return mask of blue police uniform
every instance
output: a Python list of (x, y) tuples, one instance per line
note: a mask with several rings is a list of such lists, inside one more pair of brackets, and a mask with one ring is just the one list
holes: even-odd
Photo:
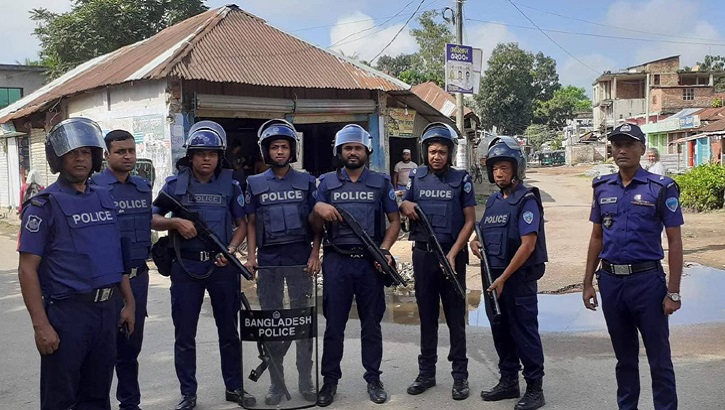
[[(308, 220), (308, 216), (315, 204), (316, 188), (315, 178), (309, 174), (289, 168), (288, 172), (281, 178), (277, 178), (272, 169), (248, 178), (245, 210), (248, 215), (256, 214), (256, 225), (257, 261), (259, 266), (265, 267), (280, 266), (305, 266), (310, 256), (312, 235)], [(290, 299), (290, 307), (309, 307), (312, 294), (312, 280), (309, 276), (301, 274), (288, 274), (289, 271), (259, 273), (257, 281), (257, 289), (262, 309), (267, 310), (283, 308), (284, 285), (286, 281)], [(308, 339), (296, 341), (297, 348), (296, 363), (301, 380), (310, 381), (312, 368), (312, 342)], [(276, 352), (277, 363), (281, 365), (284, 352)], [(284, 343), (280, 343), (274, 347), (283, 348)]]
[[(619, 173), (595, 178), (592, 185), (594, 191), (590, 221), (602, 225), (603, 233), (601, 257), (603, 267), (597, 273), (603, 311), (617, 361), (616, 371), (618, 404), (620, 409), (637, 409), (640, 390), (640, 382), (638, 365), (639, 345), (637, 330), (642, 334), (651, 372), (655, 409), (674, 409), (678, 407), (675, 379), (670, 349), (668, 317), (663, 313), (662, 302), (667, 294), (664, 272), (660, 262), (664, 256), (661, 244), (662, 227), (677, 227), (684, 223), (679, 203), (679, 190), (675, 182), (668, 177), (654, 174), (640, 168), (629, 185), (624, 187)], [(610, 272), (611, 265), (632, 265), (632, 272)]]
[[(439, 306), (441, 301), (450, 335), (450, 348), (448, 360), (452, 362), (452, 375), (455, 380), (465, 380), (469, 377), (467, 368), (465, 323), (466, 303), (456, 292), (455, 287), (444, 275), (436, 257), (428, 243), (428, 238), (420, 224), (413, 223), (409, 237), (410, 241), (415, 241), (413, 253), (413, 264), (415, 276), (415, 290), (421, 325), (421, 352), (418, 358), (419, 376), (431, 378), (436, 376)], [(441, 175), (434, 174), (427, 166), (421, 166), (411, 172), (410, 179), (410, 188), (404, 199), (416, 203), (427, 216), (444, 252), (450, 251), (465, 223), (464, 208), (476, 206), (476, 201), (471, 179), (466, 171), (450, 168)], [(465, 276), (468, 254), (465, 248), (456, 256), (454, 269), (465, 290)]]
[[(240, 340), (238, 330), (238, 313), (241, 302), (241, 286), (239, 274), (230, 266), (214, 267), (214, 254), (219, 253), (197, 237), (187, 240), (172, 232), (180, 242), (179, 247), (182, 260), (175, 260), (172, 266), (170, 289), (173, 321), (175, 328), (175, 366), (182, 396), (195, 396), (197, 392), (196, 369), (196, 348), (195, 339), (202, 302), (206, 290), (209, 294), (218, 333), (222, 373), (227, 390), (233, 391), (241, 388), (241, 363)], [(229, 243), (232, 237), (235, 219), (244, 217), (244, 197), (237, 182), (232, 179), (232, 170), (223, 169), (207, 183), (202, 183), (194, 178), (189, 168), (182, 167), (178, 175), (167, 178), (163, 191), (171, 195), (193, 212), (198, 212), (209, 228), (225, 243)], [(153, 213), (164, 215), (169, 211), (154, 206)], [(203, 277), (210, 271), (214, 271), (202, 280), (192, 276)]]
[(537, 234), (536, 248), (523, 265), (509, 277), (499, 298), (501, 316), (499, 321), (492, 323), (492, 333), (496, 350), (499, 357), (499, 367), (501, 378), (507, 380), (518, 379), (518, 374), (523, 364), (523, 375), (528, 384), (542, 380), (544, 373), (544, 355), (538, 328), (537, 281), (544, 273), (547, 256), (544, 231), (543, 210), (538, 189), (526, 187), (520, 182), (506, 199), (500, 191), (489, 196), (484, 214), (479, 224), (494, 280), (500, 276), (509, 264), (521, 244), (521, 237), (533, 233)]
[(128, 338), (119, 331), (117, 343), (118, 354), (116, 368), (116, 373), (118, 379), (116, 397), (120, 404), (120, 409), (137, 409), (140, 403), (140, 390), (138, 382), (138, 357), (142, 348), (144, 324), (147, 313), (147, 304), (149, 279), (146, 261), (149, 256), (151, 241), (152, 192), (149, 180), (130, 174), (126, 182), (121, 182), (109, 168), (101, 173), (93, 176), (90, 181), (95, 184), (108, 188), (113, 196), (122, 237), (129, 238), (131, 263), (129, 277), (136, 304), (134, 332)]
[(58, 409), (79, 408), (110, 409), (109, 391), (111, 386), (116, 356), (117, 325), (121, 307), (120, 291), (117, 286), (121, 281), (124, 268), (122, 254), (119, 248), (120, 234), (113, 200), (108, 190), (89, 184), (83, 193), (68, 184), (59, 180), (37, 195), (24, 207), (18, 252), (39, 255), (42, 259), (37, 271), (48, 319), (60, 338), (59, 349), (52, 354), (41, 356), (41, 409)]
[[(344, 332), (354, 296), (356, 302), (361, 325), (362, 363), (365, 369), (364, 378), (368, 383), (379, 381), (382, 356), (382, 335), (380, 323), (385, 311), (384, 278), (375, 268), (363, 249), (362, 244), (349, 227), (343, 224), (333, 223), (326, 235), (326, 240), (333, 246), (325, 246), (325, 254), (322, 267), (324, 284), (323, 291), (323, 312), (326, 322), (321, 370), (324, 384), (336, 385), (342, 376), (340, 365), (343, 354)], [(394, 190), (388, 176), (365, 168), (356, 182), (352, 182), (344, 168), (336, 172), (331, 172), (321, 176), (318, 188), (317, 201), (341, 207), (352, 214), (376, 243), (380, 244), (385, 236), (386, 214), (397, 212)]]

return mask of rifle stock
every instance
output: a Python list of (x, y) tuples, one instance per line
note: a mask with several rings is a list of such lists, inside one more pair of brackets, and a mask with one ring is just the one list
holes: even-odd
[(160, 191), (158, 197), (154, 200), (153, 205), (163, 209), (171, 211), (174, 215), (193, 222), (197, 231), (197, 235), (205, 242), (214, 247), (217, 252), (223, 254), (229, 263), (247, 280), (252, 280), (254, 276), (235, 256), (228, 251), (227, 246), (214, 232), (210, 230), (206, 224), (196, 212), (191, 211), (173, 197), (164, 191)]
[(479, 251), (481, 255), (480, 259), (481, 263), (481, 275), (483, 286), (483, 291), (486, 297), (490, 301), (490, 305), (492, 309), (491, 322), (497, 321), (500, 317), (501, 313), (497, 292), (493, 291), (490, 292), (486, 290), (491, 286), (493, 281), (492, 279), (490, 266), (486, 252), (482, 234), (479, 225), (475, 223), (475, 231), (479, 242), (481, 246)]
[(389, 265), (387, 259), (383, 253), (370, 237), (354, 216), (344, 209), (336, 206), (335, 208), (343, 218), (345, 224), (349, 226), (355, 234), (363, 243), (368, 254), (378, 263), (385, 274), (389, 275), (392, 280), (394, 285), (399, 286), (407, 286), (407, 283), (404, 278), (400, 275), (395, 266)]
[(436, 236), (432, 226), (429, 221), (426, 215), (418, 205), (415, 205), (415, 210), (428, 238), (428, 244), (434, 246), (434, 252), (442, 268), (443, 272), (447, 279), (455, 285), (454, 288), (461, 298), (465, 299), (465, 290), (458, 279), (455, 271), (451, 265)]

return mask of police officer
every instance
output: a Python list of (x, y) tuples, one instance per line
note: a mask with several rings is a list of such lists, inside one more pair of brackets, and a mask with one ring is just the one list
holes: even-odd
[[(318, 406), (324, 407), (331, 404), (336, 393), (338, 381), (342, 376), (340, 364), (343, 355), (344, 333), (353, 297), (356, 301), (361, 325), (362, 363), (365, 370), (364, 376), (371, 401), (379, 404), (387, 401), (387, 394), (380, 379), (380, 366), (382, 358), (382, 336), (380, 323), (385, 310), (384, 277), (376, 268), (352, 230), (343, 223), (343, 219), (335, 207), (343, 208), (356, 218), (375, 242), (384, 250), (389, 250), (397, 238), (400, 227), (400, 220), (393, 188), (388, 176), (367, 169), (366, 164), (373, 151), (371, 135), (359, 125), (349, 124), (338, 131), (335, 137), (333, 153), (344, 166), (337, 171), (324, 174), (320, 178), (317, 201), (312, 217), (313, 225), (317, 230), (322, 229), (323, 222), (328, 225), (323, 263), (323, 312), (326, 322), (321, 370), (323, 385), (318, 395)], [(389, 223), (386, 230), (385, 216)]]
[[(168, 230), (181, 258), (175, 258), (171, 273), (171, 292), (172, 317), (175, 328), (175, 343), (174, 354), (176, 371), (180, 384), (182, 399), (176, 410), (188, 410), (196, 407), (197, 395), (195, 338), (204, 292), (208, 291), (218, 332), (222, 372), (226, 388), (225, 399), (229, 401), (254, 405), (255, 399), (242, 391), (240, 341), (237, 324), (241, 298), (240, 274), (228, 265), (227, 260), (199, 238), (193, 222), (174, 216), (167, 218), (163, 216), (170, 211), (154, 206), (153, 211), (152, 227), (157, 230)], [(208, 226), (222, 240), (229, 244), (229, 251), (233, 252), (242, 242), (246, 234), (246, 227), (243, 208), (244, 198), (238, 183), (232, 177), (232, 171), (222, 166), (226, 141), (225, 130), (218, 124), (211, 121), (201, 121), (192, 126), (185, 144), (186, 156), (177, 161), (178, 175), (167, 178), (163, 191), (174, 197), (187, 208), (198, 213)]]
[[(583, 301), (587, 309), (596, 310), (598, 303), (592, 280), (596, 271), (602, 302), (602, 307), (616, 358), (617, 399), (620, 410), (637, 409), (640, 390), (640, 379), (638, 365), (639, 343), (638, 330), (644, 343), (651, 372), (654, 408), (658, 410), (678, 408), (675, 378), (669, 344), (669, 316), (681, 307), (679, 290), (683, 263), (681, 226), (684, 222), (679, 203), (679, 188), (672, 179), (646, 171), (640, 165), (640, 157), (645, 153), (645, 135), (637, 125), (621, 124), (607, 137), (611, 141), (613, 158), (619, 168), (618, 173), (594, 178), (593, 183), (593, 199), (590, 220), (593, 224), (583, 285)], [(669, 283), (667, 283), (661, 261), (664, 256), (661, 240), (663, 225), (667, 236), (668, 248)]]
[[(293, 125), (283, 120), (270, 120), (261, 126), (258, 133), (261, 156), (271, 168), (262, 173), (248, 178), (246, 209), (248, 220), (248, 267), (253, 270), (259, 265), (265, 267), (306, 265), (306, 270), (313, 275), (320, 271), (320, 234), (314, 235), (314, 245), (310, 247), (313, 236), (308, 217), (315, 204), (316, 188), (315, 178), (306, 172), (297, 171), (289, 165), (297, 161), (299, 136)], [(257, 289), (262, 309), (267, 310), (283, 308), (284, 286), (286, 281), (291, 307), (308, 307), (312, 296), (312, 281), (310, 277), (302, 274), (292, 274), (287, 270), (274, 271), (266, 270), (258, 275)], [(308, 339), (296, 341), (297, 351), (298, 388), (307, 401), (316, 401), (317, 392), (312, 380), (312, 341)], [(264, 401), (268, 405), (278, 405), (284, 395), (283, 382), (277, 372), (270, 372), (272, 382)], [(272, 358), (281, 370), (286, 347), (284, 342), (277, 342), (272, 345)]]
[(131, 261), (129, 278), (136, 304), (135, 330), (132, 336), (127, 336), (121, 332), (117, 335), (117, 346), (118, 354), (116, 366), (116, 372), (118, 380), (116, 395), (121, 410), (138, 410), (140, 402), (140, 390), (138, 380), (138, 358), (142, 345), (144, 324), (147, 312), (147, 300), (149, 279), (147, 261), (151, 245), (151, 207), (152, 199), (151, 186), (149, 180), (130, 174), (136, 163), (135, 139), (127, 130), (112, 130), (105, 137), (107, 169), (91, 178), (91, 183), (105, 187), (110, 190), (115, 202), (117, 215), (122, 236), (129, 239)]
[[(19, 277), (22, 295), (33, 324), (36, 347), (41, 355), (40, 388), (41, 409), (55, 410), (74, 408), (111, 409), (109, 395), (116, 358), (116, 337), (120, 329), (129, 334), (134, 332), (135, 304), (128, 275), (124, 275), (124, 262), (118, 223), (112, 197), (107, 189), (87, 183), (90, 173), (99, 171), (102, 163), (104, 143), (101, 130), (95, 122), (85, 118), (70, 118), (53, 127), (47, 137), (45, 148), (51, 172), (60, 174), (59, 179), (24, 205), (19, 240)], [(124, 306), (122, 309), (119, 294), (123, 297)]]
[[(523, 364), (523, 375), (527, 385), (525, 394), (515, 405), (515, 410), (530, 410), (539, 408), (545, 405), (542, 383), (544, 372), (544, 356), (538, 328), (537, 280), (544, 274), (547, 258), (544, 230), (543, 207), (538, 189), (525, 187), (522, 182), (525, 176), (526, 161), (516, 140), (510, 137), (501, 137), (494, 140), (488, 151), (486, 166), (489, 182), (496, 184), (500, 191), (489, 196), (480, 226), (494, 281), (487, 291), (494, 291), (498, 294), (501, 311), (500, 319), (492, 324), (492, 333), (496, 350), (499, 356), (500, 381), (496, 386), (480, 393), (484, 401), (495, 401), (520, 397), (518, 374)], [(471, 248), (476, 255), (480, 255), (479, 237), (471, 242)]]
[(452, 376), (454, 380), (452, 394), (453, 400), (463, 400), (469, 396), (465, 325), (466, 301), (456, 293), (455, 285), (446, 278), (423, 229), (418, 222), (419, 218), (414, 208), (416, 203), (430, 220), (437, 238), (459, 281), (465, 289), (465, 274), (468, 261), (467, 243), (474, 228), (476, 202), (471, 178), (466, 171), (452, 168), (452, 160), (459, 135), (454, 129), (444, 123), (432, 123), (425, 128), (420, 139), (425, 165), (415, 169), (411, 176), (410, 187), (400, 207), (402, 214), (413, 221), (409, 240), (414, 241), (413, 254), (413, 265), (415, 277), (415, 292), (421, 323), (421, 352), (418, 358), (419, 371), (416, 380), (408, 387), (407, 392), (412, 395), (420, 394), (436, 384), (436, 372), (439, 306), (441, 301), (450, 335), (450, 350), (448, 358), (452, 363)]

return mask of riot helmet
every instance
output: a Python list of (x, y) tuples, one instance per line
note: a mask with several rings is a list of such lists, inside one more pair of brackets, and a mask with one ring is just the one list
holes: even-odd
[(373, 150), (372, 142), (372, 138), (368, 131), (367, 131), (362, 127), (356, 124), (348, 124), (336, 133), (333, 150), (333, 155), (339, 158), (341, 154), (341, 146), (347, 143), (358, 143), (365, 146), (368, 156), (372, 154)]
[(187, 139), (183, 146), (186, 151), (186, 156), (180, 159), (177, 163), (177, 167), (182, 166), (190, 166), (190, 161), (194, 150), (212, 150), (220, 152), (217, 166), (217, 170), (220, 170), (225, 162), (224, 155), (226, 148), (226, 133), (223, 127), (217, 123), (212, 121), (204, 120), (196, 123), (190, 128)]
[(494, 184), (493, 168), (494, 164), (501, 160), (506, 160), (512, 163), (514, 170), (514, 179), (521, 180), (525, 179), (526, 161), (517, 140), (509, 136), (501, 136), (493, 139), (490, 143), (486, 161), (486, 167), (489, 181)]
[(266, 122), (259, 128), (258, 135), (258, 142), (261, 154), (265, 164), (271, 165), (272, 161), (269, 155), (269, 148), (272, 141), (280, 139), (287, 140), (290, 144), (291, 155), (288, 163), (296, 163), (298, 155), (297, 148), (299, 145), (299, 137), (297, 132), (293, 125), (285, 120), (281, 119), (274, 119)]
[(422, 150), (423, 163), (428, 166), (428, 149), (429, 145), (435, 142), (444, 144), (449, 147), (448, 165), (453, 165), (453, 157), (455, 154), (455, 149), (458, 143), (458, 132), (449, 125), (440, 122), (436, 122), (430, 124), (424, 128), (420, 138), (420, 142)]
[(92, 172), (100, 172), (103, 159), (103, 151), (105, 147), (102, 130), (97, 123), (87, 118), (75, 117), (60, 122), (51, 129), (46, 138), (45, 145), (46, 156), (50, 169), (53, 174), (60, 172), (62, 169), (61, 157), (66, 154), (75, 149), (83, 147), (90, 147), (92, 150)]

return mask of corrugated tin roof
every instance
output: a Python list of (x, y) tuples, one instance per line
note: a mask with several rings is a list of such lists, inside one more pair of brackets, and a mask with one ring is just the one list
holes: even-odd
[(717, 108), (706, 108), (699, 111), (694, 114), (699, 115), (701, 121), (716, 121), (720, 119), (725, 118), (725, 107), (721, 107)]
[(725, 129), (725, 118), (724, 118), (709, 124), (706, 126), (701, 128), (700, 131), (707, 132), (713, 132), (724, 131)]
[(164, 30), (149, 38), (88, 61), (33, 93), (0, 111), (0, 124), (36, 112), (66, 96), (101, 87), (133, 81), (158, 79), (168, 77), (219, 82), (228, 82), (261, 86), (361, 90), (401, 91), (410, 89), (409, 85), (385, 74), (308, 43), (268, 25), (264, 20), (242, 10), (234, 4), (197, 15)]
[[(412, 91), (422, 99), (440, 112), (449, 117), (456, 117), (456, 100), (454, 96), (448, 93), (434, 82), (430, 81), (428, 82), (413, 86)], [(464, 106), (464, 118), (474, 112), (469, 108)]]

